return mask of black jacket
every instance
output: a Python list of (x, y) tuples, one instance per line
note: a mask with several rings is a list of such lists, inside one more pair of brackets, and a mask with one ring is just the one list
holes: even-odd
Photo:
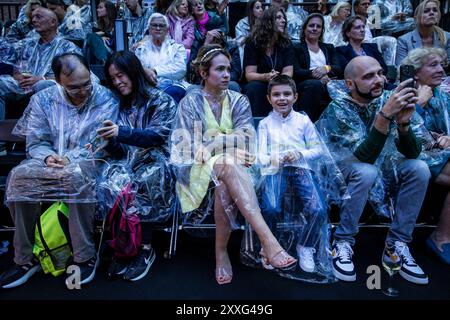
[[(308, 48), (306, 43), (304, 41), (300, 43), (294, 44), (295, 55), (294, 70), (294, 80), (299, 82), (304, 81), (309, 79), (313, 79), (310, 69), (310, 57)], [(331, 78), (333, 77), (342, 78), (343, 74), (343, 70), (340, 66), (336, 51), (333, 45), (325, 43), (319, 42), (319, 46), (325, 56), (326, 60), (326, 64), (331, 66), (331, 72), (327, 75)]]
[[(377, 44), (373, 43), (362, 43), (362, 47), (365, 52), (367, 56), (370, 56), (376, 59), (380, 64), (383, 69), (385, 76), (387, 73), (388, 69), (383, 57), (378, 48)], [(357, 56), (350, 44), (349, 45), (336, 47), (336, 51), (338, 55), (339, 62), (343, 71), (350, 60)]]

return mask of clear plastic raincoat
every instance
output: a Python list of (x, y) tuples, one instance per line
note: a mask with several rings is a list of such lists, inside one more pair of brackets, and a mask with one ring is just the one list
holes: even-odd
[(436, 139), (442, 135), (450, 136), (449, 111), (450, 113), (450, 95), (438, 88), (433, 89), (433, 96), (425, 107), (416, 106), (417, 117), (413, 118), (413, 129), (416, 134), (421, 140), (423, 146), (423, 150), (420, 156), (420, 159), (426, 162), (435, 178), (450, 159), (450, 150), (436, 147)]
[[(410, 0), (376, 0), (371, 4), (379, 6), (381, 17), (381, 30), (383, 35), (391, 35), (394, 33), (403, 32), (407, 32), (413, 30), (415, 25), (413, 16), (413, 8)], [(407, 15), (404, 20), (399, 20), (393, 19), (394, 14), (395, 15), (399, 13), (404, 13)]]
[[(310, 119), (306, 114), (292, 111), (284, 118), (278, 113), (273, 111), (258, 124), (258, 156), (259, 172), (257, 186), (263, 216), (281, 245), (290, 254), (302, 262), (309, 254), (313, 259), (315, 265), (314, 269), (301, 268), (298, 263), (295, 268), (288, 271), (277, 270), (279, 275), (293, 279), (321, 283), (334, 282), (330, 253), (330, 226), (328, 222), (328, 209), (331, 204), (339, 205), (342, 199), (349, 197), (346, 188), (344, 179), (341, 173)], [(258, 239), (248, 226), (242, 244), (241, 258), (244, 263), (250, 266), (256, 267), (262, 265), (258, 255), (261, 247)], [(288, 154), (295, 154), (295, 161), (286, 161), (281, 160)]]
[[(359, 146), (364, 140), (372, 128), (375, 118), (376, 113), (380, 110), (387, 101), (391, 93), (390, 91), (385, 91), (382, 96), (374, 100), (368, 105), (363, 107), (359, 105), (352, 99), (350, 95), (344, 95), (333, 100), (316, 123), (317, 128), (328, 147), (333, 157), (338, 164), (345, 164), (346, 162), (355, 161), (354, 153)], [(379, 173), (375, 183), (369, 194), (369, 201), (377, 214), (387, 217), (391, 217), (393, 204), (395, 203), (396, 191), (398, 184), (397, 164), (405, 157), (398, 150), (396, 144), (398, 141), (398, 131), (394, 129), (395, 124), (391, 123), (392, 127), (382, 150), (374, 164), (379, 169)]]
[[(8, 180), (5, 199), (7, 203), (21, 201), (35, 202), (60, 200), (71, 203), (93, 203), (98, 201), (94, 189), (100, 166), (103, 162), (100, 158), (100, 154), (94, 155), (84, 146), (94, 141), (97, 134), (96, 130), (102, 126), (102, 122), (108, 119), (116, 119), (118, 114), (118, 103), (110, 91), (103, 87), (94, 83), (91, 95), (83, 107), (79, 108), (71, 104), (62, 86), (56, 85), (43, 90), (32, 96), (31, 100), (22, 117), (18, 122), (12, 133), (26, 138), (27, 159), (11, 171)], [(49, 156), (55, 154), (67, 159), (68, 163), (64, 168), (53, 168), (45, 166), (45, 159)]]
[[(244, 164), (248, 165), (254, 160), (255, 140), (255, 131), (253, 125), (250, 106), (247, 97), (236, 92), (228, 90), (224, 91), (220, 101), (211, 105), (206, 98), (206, 94), (203, 89), (199, 88), (193, 90), (181, 100), (179, 106), (171, 137), (171, 160), (177, 180), (177, 194), (181, 207), (183, 223), (198, 225), (204, 222), (206, 218), (211, 215), (214, 201), (213, 192), (220, 183), (214, 173), (214, 165), (224, 159), (238, 165), (236, 167), (239, 173), (236, 181), (243, 199), (250, 200), (249, 193), (254, 192), (250, 177)], [(229, 205), (225, 209), (233, 229), (240, 227), (236, 219), (237, 209), (235, 205)], [(210, 156), (208, 160), (203, 162), (196, 157), (201, 148), (207, 149)], [(257, 201), (247, 201), (248, 210), (259, 210)], [(214, 114), (221, 108), (221, 118), (218, 124)], [(220, 195), (225, 204), (225, 194)]]
[(175, 191), (175, 181), (169, 163), (168, 148), (168, 138), (175, 115), (177, 106), (171, 97), (157, 89), (150, 87), (146, 88), (149, 98), (147, 103), (141, 106), (134, 105), (129, 108), (121, 108), (117, 122), (119, 129), (119, 135), (111, 140), (105, 150), (110, 153), (111, 157), (119, 160), (111, 160), (102, 175), (102, 179), (99, 183), (99, 197), (102, 204), (111, 209), (118, 196), (127, 186), (131, 186), (132, 202), (128, 204), (127, 208), (122, 208), (121, 212), (126, 212), (138, 214), (141, 221), (158, 222), (164, 222), (171, 217), (175, 209), (176, 198)]

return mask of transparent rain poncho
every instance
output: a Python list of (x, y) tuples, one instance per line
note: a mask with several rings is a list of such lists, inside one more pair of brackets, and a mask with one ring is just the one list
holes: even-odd
[[(236, 218), (237, 210), (235, 201), (231, 200), (227, 192), (220, 191), (219, 195), (214, 192), (218, 190), (223, 190), (223, 184), (218, 180), (214, 170), (215, 164), (223, 164), (225, 158), (227, 163), (233, 163), (235, 187), (239, 190), (240, 199), (249, 212), (259, 211), (258, 205), (253, 186), (247, 167), (254, 160), (255, 140), (255, 135), (249, 102), (245, 96), (233, 91), (225, 90), (219, 100), (211, 105), (206, 98), (207, 94), (203, 89), (199, 88), (193, 90), (180, 101), (175, 122), (171, 136), (171, 160), (177, 180), (177, 194), (181, 207), (183, 224), (197, 226), (210, 221), (213, 211), (215, 197), (219, 198), (228, 217), (232, 229), (239, 228), (239, 223)], [(204, 163), (196, 157), (202, 147), (212, 156)], [(220, 107), (222, 111), (220, 123), (216, 121), (214, 113), (218, 112)]]
[(108, 160), (109, 164), (103, 173), (98, 185), (99, 202), (111, 210), (119, 194), (129, 186), (132, 201), (127, 204), (127, 208), (121, 208), (121, 212), (139, 215), (140, 221), (159, 222), (164, 222), (174, 214), (176, 201), (175, 186), (175, 181), (170, 167), (167, 147), (170, 130), (174, 119), (177, 106), (170, 96), (152, 87), (146, 87), (149, 98), (147, 103), (140, 107), (134, 105), (129, 108), (120, 110), (119, 117), (116, 124), (120, 127), (125, 127), (126, 135), (151, 133), (156, 144), (147, 148), (127, 144), (117, 138), (109, 143), (117, 145), (114, 149), (117, 154), (106, 148), (111, 154), (111, 158), (121, 158), (117, 160)]
[(324, 27), (323, 42), (326, 43), (332, 44), (336, 47), (345, 45), (348, 43), (344, 41), (342, 34), (342, 30), (343, 22), (333, 22), (332, 17), (328, 15), (324, 17)]
[[(332, 271), (332, 263), (330, 254), (330, 236), (331, 226), (328, 222), (328, 209), (331, 204), (339, 205), (342, 199), (349, 198), (345, 183), (344, 178), (311, 121), (306, 114), (293, 111), (285, 118), (276, 112), (272, 112), (258, 124), (258, 167), (257, 189), (264, 218), (283, 248), (287, 250), (289, 254), (301, 261), (313, 256), (315, 268), (306, 272), (297, 264), (294, 269), (287, 271), (276, 270), (279, 275), (292, 279), (320, 283), (327, 283), (336, 281)], [(262, 246), (251, 228), (247, 226), (242, 244), (241, 259), (245, 265), (255, 267), (265, 266), (258, 256)], [(296, 160), (284, 163), (280, 161), (288, 152), (296, 155)]]
[(423, 149), (419, 159), (425, 161), (429, 167), (438, 166), (442, 166), (446, 164), (450, 158), (450, 149), (441, 149), (436, 146), (436, 139), (442, 135), (450, 136), (450, 120), (449, 116), (450, 108), (450, 95), (438, 88), (433, 89), (433, 96), (424, 108), (417, 106), (415, 116), (412, 121), (412, 128), (417, 136), (422, 142)]
[[(413, 12), (413, 8), (410, 0), (375, 0), (372, 4), (377, 6), (380, 10), (381, 18), (381, 30), (383, 35), (391, 35), (394, 33), (403, 32), (407, 32), (413, 30), (415, 24), (414, 19), (412, 16)], [(393, 19), (393, 16), (399, 13), (404, 13), (408, 16), (402, 21)]]
[(397, 39), (393, 37), (389, 36), (378, 36), (380, 37), (376, 37), (371, 40), (372, 43), (376, 43), (379, 49), (379, 50), (382, 54), (386, 65), (395, 65), (396, 52), (397, 46)]
[(9, 31), (5, 36), (6, 39), (10, 42), (14, 42), (23, 39), (27, 36), (29, 32), (33, 30), (33, 27), (31, 22), (27, 16), (26, 17), (25, 11), (28, 5), (24, 5), (21, 9), (18, 16), (17, 20), (12, 24)]
[[(364, 140), (372, 128), (376, 114), (383, 106), (387, 101), (391, 92), (385, 91), (382, 96), (374, 100), (366, 107), (362, 107), (352, 100), (350, 95), (344, 95), (332, 101), (321, 117), (316, 123), (317, 128), (333, 157), (338, 165), (344, 165), (353, 161), (358, 161), (354, 154), (355, 151)], [(391, 217), (393, 213), (393, 205), (395, 201), (399, 179), (398, 180), (397, 166), (404, 157), (397, 149), (396, 142), (398, 139), (398, 132), (392, 127), (383, 149), (374, 164), (378, 168), (379, 174), (369, 194), (369, 201), (377, 214), (387, 217)], [(396, 126), (392, 122), (390, 126)]]
[(295, 42), (300, 42), (300, 36), (301, 30), (303, 23), (308, 15), (308, 14), (302, 7), (298, 6), (289, 5), (286, 12), (287, 24), (287, 32), (291, 40)]
[[(51, 42), (44, 44), (39, 43), (40, 37), (27, 38), (22, 41), (24, 45), (16, 49), (5, 45), (5, 51), (8, 55), (3, 62), (13, 65), (16, 70), (22, 73), (28, 73), (37, 76), (53, 77), (54, 75), (51, 66), (52, 61), (55, 56), (63, 53), (67, 53), (71, 52), (81, 54), (81, 50), (73, 43), (65, 39), (58, 35)], [(0, 78), (0, 95), (9, 92), (21, 93), (22, 89), (14, 78), (9, 75), (2, 75)]]
[[(12, 170), (8, 178), (5, 200), (8, 203), (20, 201), (28, 201), (33, 202), (62, 200), (71, 203), (92, 203), (97, 201), (94, 189), (96, 179), (99, 173), (99, 168), (103, 162), (100, 154), (94, 155), (84, 146), (94, 141), (97, 134), (96, 130), (102, 126), (102, 122), (108, 119), (116, 119), (118, 114), (118, 103), (109, 90), (94, 83), (91, 95), (81, 109), (77, 109), (68, 99), (64, 89), (59, 84), (43, 90), (32, 96), (31, 100), (22, 117), (18, 122), (12, 133), (26, 138), (27, 159)], [(69, 163), (63, 168), (55, 168), (47, 167), (44, 162), (47, 157), (55, 154), (68, 159)]]

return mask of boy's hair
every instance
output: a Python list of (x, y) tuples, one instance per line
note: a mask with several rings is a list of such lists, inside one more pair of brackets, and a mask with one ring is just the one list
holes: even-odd
[(280, 74), (282, 75), (279, 75), (270, 80), (268, 86), (267, 95), (270, 96), (271, 92), (273, 87), (279, 85), (286, 85), (290, 86), (293, 91), (294, 95), (297, 93), (296, 85), (293, 79), (290, 77), (286, 75)]

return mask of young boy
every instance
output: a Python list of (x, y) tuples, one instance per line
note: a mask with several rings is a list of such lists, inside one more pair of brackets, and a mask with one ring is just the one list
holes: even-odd
[[(327, 207), (315, 175), (312, 169), (313, 163), (319, 161), (323, 151), (320, 141), (313, 124), (307, 115), (294, 111), (293, 106), (297, 99), (296, 83), (289, 77), (284, 75), (280, 75), (269, 81), (267, 98), (273, 109), (268, 116), (259, 123), (258, 130), (259, 162), (261, 166), (262, 184), (262, 213), (268, 224), (276, 236), (281, 237), (285, 231), (294, 235), (294, 243), (298, 255), (300, 268), (305, 272), (309, 273), (317, 271), (314, 256), (319, 246), (328, 246), (328, 233), (322, 231), (327, 229)], [(286, 205), (284, 200), (287, 188), (292, 191), (292, 197), (300, 204), (294, 206), (289, 214), (285, 212)], [(277, 222), (284, 222), (283, 227), (277, 228)], [(283, 214), (283, 220), (279, 219)]]

